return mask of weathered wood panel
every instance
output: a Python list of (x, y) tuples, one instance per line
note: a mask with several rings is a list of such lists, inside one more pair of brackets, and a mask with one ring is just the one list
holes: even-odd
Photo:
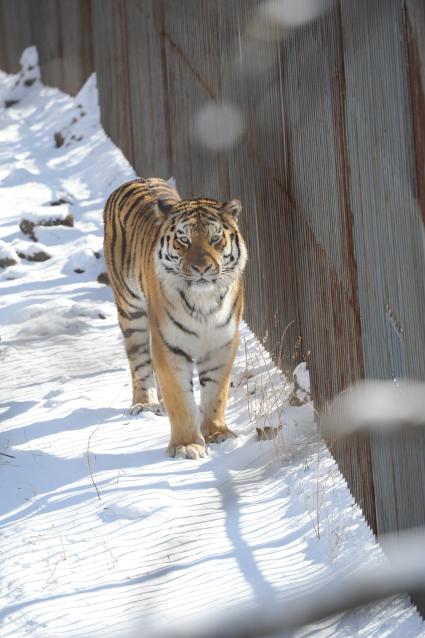
[[(398, 0), (376, 2), (380, 10), (371, 15), (368, 2), (344, 3), (342, 7), (345, 70), (348, 153), (351, 172), (351, 199), (354, 216), (354, 234), (358, 268), (358, 284), (365, 372), (367, 377), (392, 379), (409, 378), (425, 379), (425, 332), (423, 322), (425, 311), (425, 258), (422, 239), (423, 225), (417, 198), (414, 135), (409, 88), (409, 77), (403, 6)], [(421, 431), (404, 436), (372, 438), (372, 464), (376, 499), (377, 529), (382, 532), (425, 523), (425, 468), (424, 461), (425, 437)], [(357, 33), (362, 33), (362, 46), (358, 47)]]
[[(288, 41), (282, 52), (282, 101), (287, 130), (286, 141), (290, 180), (289, 185), (293, 227), (297, 301), (303, 348), (310, 352), (309, 361), (313, 392), (318, 410), (337, 393), (364, 375), (364, 369), (357, 284), (357, 267), (353, 233), (353, 213), (350, 200), (350, 171), (347, 156), (347, 137), (345, 111), (345, 81), (343, 49), (339, 7), (324, 19), (301, 31)], [(333, 450), (356, 498), (371, 524), (375, 526), (374, 502), (369, 440), (367, 436), (354, 436), (333, 446)]]
[(153, 1), (127, 3), (128, 45), (129, 57), (128, 61), (131, 86), (131, 126), (133, 134), (134, 164), (139, 175), (144, 176), (156, 175), (167, 179), (172, 174), (170, 124), (168, 113), (168, 92), (166, 82), (165, 40), (163, 28), (163, 15), (161, 4)]
[(129, 62), (127, 34), (128, 30), (128, 21), (126, 3), (119, 0), (93, 0), (92, 6), (93, 12), (93, 22), (94, 56), (101, 110), (102, 124), (111, 138), (122, 150), (130, 162), (134, 162), (133, 139), (131, 112), (131, 79), (129, 73)]

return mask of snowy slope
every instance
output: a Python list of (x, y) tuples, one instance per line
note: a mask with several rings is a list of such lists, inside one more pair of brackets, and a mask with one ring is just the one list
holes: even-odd
[[(244, 324), (228, 411), (228, 423), (240, 436), (212, 449), (210, 458), (194, 462), (170, 459), (164, 454), (169, 432), (168, 418), (145, 414), (129, 418), (128, 410), (131, 394), (129, 374), (110, 289), (96, 282), (102, 269), (102, 207), (107, 196), (117, 185), (135, 176), (132, 168), (100, 128), (94, 76), (75, 99), (40, 84), (34, 50), (26, 51), (22, 77), (0, 76), (0, 103), (20, 101), (0, 111), (0, 254), (11, 255), (16, 264), (0, 269), (0, 357), (2, 369), (0, 451), (11, 456), (0, 456), (1, 595), (0, 638), (41, 638), (148, 635), (151, 628), (166, 627), (179, 620), (256, 601), (282, 599), (356, 570), (361, 565), (375, 565), (383, 557), (326, 448), (316, 438), (311, 405), (289, 406), (290, 384), (270, 363), (269, 358)], [(406, 597), (398, 597), (367, 609), (328, 620), (314, 631), (310, 626), (295, 635), (389, 637), (402, 638), (425, 636), (424, 625)], [(70, 211), (75, 225), (34, 226), (36, 240), (51, 257), (41, 263), (18, 256), (31, 253), (30, 238), (19, 229), (20, 220), (55, 219), (54, 208), (61, 206)], [(256, 428), (283, 425), (277, 440), (258, 440)], [(300, 388), (308, 389), (304, 369), (298, 375)], [(24, 86), (27, 77), (35, 78), (30, 87)]]

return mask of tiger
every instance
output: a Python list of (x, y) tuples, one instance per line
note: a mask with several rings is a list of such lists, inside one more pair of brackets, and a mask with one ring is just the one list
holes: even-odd
[[(146, 409), (161, 415), (162, 404), (170, 420), (171, 435), (167, 451), (170, 456), (185, 459), (199, 459), (209, 456), (209, 443), (219, 443), (236, 435), (226, 426), (225, 415), (233, 363), (239, 342), (239, 328), (244, 306), (243, 274), (247, 259), (247, 250), (238, 225), (238, 218), (243, 206), (238, 198), (226, 202), (207, 198), (182, 199), (173, 185), (160, 178), (138, 178), (122, 185), (109, 196), (104, 207), (104, 256), (110, 284), (112, 288), (131, 373), (133, 394), (130, 413), (135, 415)], [(201, 398), (199, 408), (194, 397), (194, 374), (198, 375)]]

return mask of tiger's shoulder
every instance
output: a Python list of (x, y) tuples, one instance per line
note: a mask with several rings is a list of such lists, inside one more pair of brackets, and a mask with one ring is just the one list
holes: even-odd
[(167, 205), (171, 205), (181, 199), (173, 184), (161, 178), (138, 178), (123, 184), (110, 194), (106, 202), (104, 210), (104, 219), (105, 223), (115, 216), (121, 213), (127, 215), (126, 220), (133, 214), (137, 213), (146, 212), (152, 209), (160, 199)]

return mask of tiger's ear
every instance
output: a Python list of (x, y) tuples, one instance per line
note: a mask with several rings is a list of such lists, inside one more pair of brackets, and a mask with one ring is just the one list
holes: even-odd
[(164, 220), (167, 216), (168, 217), (175, 203), (174, 201), (166, 199), (159, 198), (157, 201), (157, 216)]
[(242, 205), (239, 199), (233, 199), (226, 203), (225, 203), (222, 209), (222, 212), (225, 213), (232, 215), (235, 219), (237, 219), (242, 210)]

